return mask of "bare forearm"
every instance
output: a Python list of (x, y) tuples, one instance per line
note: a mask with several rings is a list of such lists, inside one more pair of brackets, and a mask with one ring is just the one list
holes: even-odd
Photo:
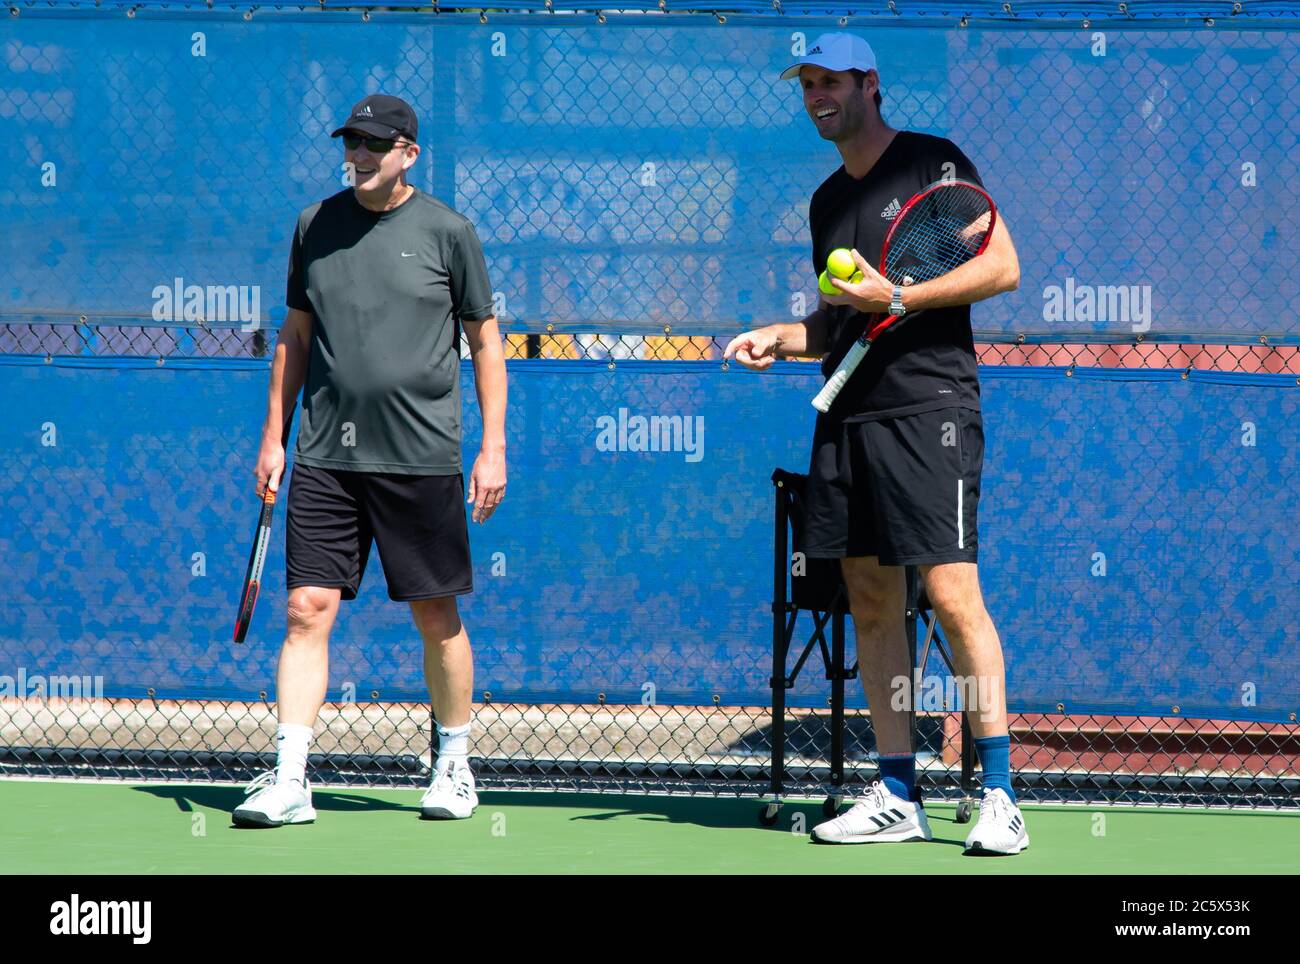
[(277, 340), (272, 366), (266, 419), (263, 430), (264, 436), (281, 442), (285, 441), (282, 437), (286, 415), (291, 412), (305, 381), (308, 358), (308, 347), (300, 340), (295, 332), (282, 330), (281, 335)]
[(507, 404), (507, 378), (503, 346), (499, 337), (484, 337), (481, 342), (472, 352), (476, 390), (483, 421), (483, 449), (505, 449), (505, 419)]
[(1003, 262), (977, 257), (942, 276), (931, 281), (903, 288), (903, 303), (909, 311), (973, 304), (1015, 289), (1018, 284), (1018, 270), (1013, 265), (1010, 270)]
[(774, 325), (777, 337), (777, 355), (782, 358), (819, 357), (824, 354), (828, 319), (826, 310), (821, 306), (799, 322)]

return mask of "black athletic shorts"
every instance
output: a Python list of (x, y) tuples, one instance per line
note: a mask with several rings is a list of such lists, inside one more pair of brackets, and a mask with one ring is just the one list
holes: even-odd
[(377, 544), (391, 599), (404, 601), (458, 595), (472, 592), (472, 573), (468, 537), (463, 480), (462, 475), (428, 476), (341, 471), (295, 464), (292, 470), (288, 496), (286, 560), (288, 589), (309, 586), (341, 589), (343, 600), (355, 599), (367, 564), (372, 541)]
[(877, 557), (881, 565), (900, 566), (977, 560), (977, 513), (984, 445), (981, 413), (963, 408), (950, 408), (856, 423), (818, 418), (806, 492), (804, 554), (814, 558)]

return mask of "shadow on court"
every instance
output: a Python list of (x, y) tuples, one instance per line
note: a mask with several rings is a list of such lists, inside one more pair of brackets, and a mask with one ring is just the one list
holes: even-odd
[[(629, 819), (719, 829), (760, 829), (758, 817), (762, 804), (755, 798), (677, 797), (605, 793), (505, 791), (480, 791), (480, 812), (486, 808), (560, 809), (584, 811), (566, 818), (574, 822), (603, 822)], [(384, 788), (380, 790), (313, 787), (312, 802), (319, 813), (417, 813), (421, 789)], [(242, 786), (192, 786), (138, 785), (132, 789), (172, 803), (183, 813), (202, 809), (230, 813), (246, 798)], [(817, 800), (784, 802), (777, 823), (763, 829), (789, 834), (797, 825), (806, 831), (826, 819)], [(931, 825), (956, 825), (951, 807), (927, 809)]]
[[(602, 793), (564, 793), (517, 791), (480, 791), (480, 812), (485, 808), (511, 808), (579, 810), (583, 812), (568, 818), (572, 821), (607, 821), (633, 819), (723, 829), (752, 829), (758, 827), (759, 801), (747, 798), (676, 797)], [(321, 813), (417, 812), (421, 789), (382, 788), (380, 795), (368, 789), (313, 787), (312, 804)], [(132, 789), (174, 804), (183, 813), (202, 809), (230, 813), (246, 798), (241, 786), (189, 786), (141, 785)], [(820, 804), (814, 801), (796, 801), (783, 804), (780, 821), (769, 830), (788, 833), (799, 813), (804, 827), (810, 828), (824, 819)]]
[[(356, 813), (369, 812), (418, 812), (419, 791), (411, 789), (409, 801), (396, 801), (371, 795), (364, 789), (354, 791), (341, 788), (312, 788), (312, 804), (318, 812)], [(137, 786), (132, 788), (160, 799), (173, 801), (180, 811), (189, 812), (202, 808), (230, 813), (246, 798), (243, 788), (227, 786)]]
[[(755, 798), (673, 797), (662, 796), (567, 793), (492, 793), (480, 794), (482, 803), (500, 806), (549, 806), (592, 811), (571, 817), (574, 822), (600, 822), (625, 819), (696, 826), (715, 829), (761, 829), (784, 834), (795, 832), (805, 833), (827, 819), (818, 800), (788, 801), (782, 805), (777, 822), (769, 827), (760, 826), (758, 817), (763, 805)], [(952, 808), (928, 813), (931, 824), (955, 824)]]
[[(753, 799), (646, 796), (627, 794), (531, 792), (525, 791), (484, 791), (480, 793), (480, 808), (578, 809), (586, 812), (568, 818), (575, 821), (605, 821), (631, 818), (715, 828), (754, 828), (758, 823), (759, 802)], [(417, 812), (421, 789), (382, 788), (382, 797), (365, 788), (356, 789), (312, 787), (312, 803), (321, 813)], [(188, 786), (142, 785), (132, 789), (172, 803), (184, 813), (204, 809), (230, 813), (246, 798), (241, 786)], [(788, 829), (796, 813), (803, 813), (806, 827), (824, 818), (816, 802), (792, 802), (783, 806), (781, 824), (771, 829)]]
[[(569, 817), (574, 822), (600, 822), (627, 819), (636, 819), (721, 829), (757, 828), (760, 805), (756, 799), (674, 797), (627, 794), (494, 792), (480, 793), (482, 805), (556, 808), (589, 811)], [(822, 820), (820, 806), (814, 802), (798, 802), (785, 805), (782, 812), (786, 829), (796, 813), (803, 813), (806, 826), (809, 820)]]
[[(481, 807), (547, 807), (589, 811), (568, 817), (573, 824), (630, 820), (675, 825), (688, 825), (710, 829), (763, 830), (786, 835), (806, 836), (814, 826), (827, 819), (818, 800), (789, 801), (783, 804), (776, 823), (770, 826), (761, 826), (757, 817), (763, 805), (755, 798), (673, 797), (630, 794), (488, 792), (480, 794)], [(941, 810), (928, 810), (928, 817), (935, 832), (934, 844), (953, 846), (962, 849), (967, 827), (956, 825), (952, 806)]]

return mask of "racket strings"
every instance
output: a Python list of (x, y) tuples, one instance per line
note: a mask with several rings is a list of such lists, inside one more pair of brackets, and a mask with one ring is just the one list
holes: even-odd
[(960, 185), (935, 189), (903, 214), (904, 222), (896, 226), (885, 261), (885, 277), (898, 284), (909, 278), (913, 284), (930, 280), (954, 269), (972, 258), (982, 248), (991, 221), (989, 204), (982, 192)]

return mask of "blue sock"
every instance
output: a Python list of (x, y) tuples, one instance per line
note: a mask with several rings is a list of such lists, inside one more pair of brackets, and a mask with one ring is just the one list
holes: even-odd
[(905, 800), (913, 800), (915, 785), (915, 754), (895, 754), (893, 755), (881, 755), (878, 761), (880, 778), (890, 792)]
[(1007, 794), (1013, 804), (1017, 801), (1011, 786), (1009, 753), (1010, 743), (1008, 735), (978, 738), (973, 741), (982, 770), (982, 785), (985, 791), (999, 787)]

